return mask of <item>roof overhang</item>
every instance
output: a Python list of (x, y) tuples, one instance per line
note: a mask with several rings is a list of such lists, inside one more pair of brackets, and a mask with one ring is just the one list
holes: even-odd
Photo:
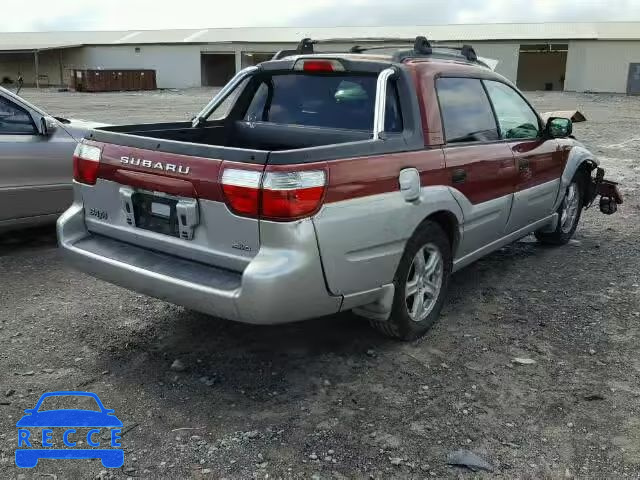
[(69, 44), (65, 43), (57, 44), (52, 44), (50, 43), (46, 44), (7, 44), (0, 45), (0, 53), (31, 53), (45, 51), (62, 49), (75, 48), (83, 46), (83, 44)]

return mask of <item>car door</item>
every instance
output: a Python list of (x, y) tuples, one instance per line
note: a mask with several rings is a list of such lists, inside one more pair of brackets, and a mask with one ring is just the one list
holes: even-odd
[(459, 258), (472, 254), (503, 236), (512, 204), (513, 195), (517, 178), (514, 159), (510, 147), (500, 140), (495, 118), (489, 100), (480, 80), (473, 78), (441, 77), (436, 80), (436, 87), (441, 113), (446, 144), (444, 148), (446, 167), (450, 175), (449, 182), (464, 214), (463, 236), (458, 253)]
[(518, 175), (512, 210), (507, 225), (507, 233), (514, 232), (551, 215), (554, 203), (557, 197), (563, 168), (563, 153), (557, 140), (545, 138), (541, 122), (538, 115), (518, 91), (509, 85), (496, 81), (488, 81), (484, 83), (492, 103), (498, 123), (501, 138), (506, 142), (513, 154), (517, 165)]
[(53, 125), (46, 134), (42, 134), (36, 126), (44, 115), (22, 104), (15, 98), (0, 93), (0, 223), (20, 219), (60, 213), (65, 210), (72, 201), (72, 154), (75, 147), (75, 140), (61, 127)]

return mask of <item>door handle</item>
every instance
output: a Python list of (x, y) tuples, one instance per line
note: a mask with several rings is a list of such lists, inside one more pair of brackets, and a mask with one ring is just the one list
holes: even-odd
[(452, 172), (452, 182), (455, 184), (465, 183), (467, 176), (467, 172), (463, 169), (457, 169)]
[(419, 199), (420, 197), (421, 182), (418, 170), (414, 168), (407, 168), (402, 170), (399, 175), (399, 181), (400, 189), (406, 202), (413, 202)]

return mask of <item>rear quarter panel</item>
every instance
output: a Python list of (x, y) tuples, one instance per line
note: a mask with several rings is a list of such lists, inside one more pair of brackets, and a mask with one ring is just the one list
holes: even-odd
[[(349, 294), (374, 289), (392, 282), (407, 240), (426, 217), (433, 213), (444, 210), (454, 213), (462, 224), (462, 212), (447, 186), (448, 178), (444, 165), (444, 156), (440, 148), (416, 152), (357, 158), (329, 162), (329, 184), (324, 206), (314, 219), (322, 259), (329, 290), (334, 294)], [(421, 198), (414, 202), (407, 202), (400, 191), (398, 177), (403, 168), (415, 168), (421, 173)]]

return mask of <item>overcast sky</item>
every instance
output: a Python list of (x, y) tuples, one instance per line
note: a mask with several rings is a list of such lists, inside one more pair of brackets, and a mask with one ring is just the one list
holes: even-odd
[(214, 0), (72, 0), (3, 0), (3, 13), (0, 17), (0, 31), (99, 30), (197, 28), (247, 26), (323, 26), (422, 25), (456, 23), (609, 21), (640, 20), (640, 0), (310, 0), (240, 0), (236, 1)]

